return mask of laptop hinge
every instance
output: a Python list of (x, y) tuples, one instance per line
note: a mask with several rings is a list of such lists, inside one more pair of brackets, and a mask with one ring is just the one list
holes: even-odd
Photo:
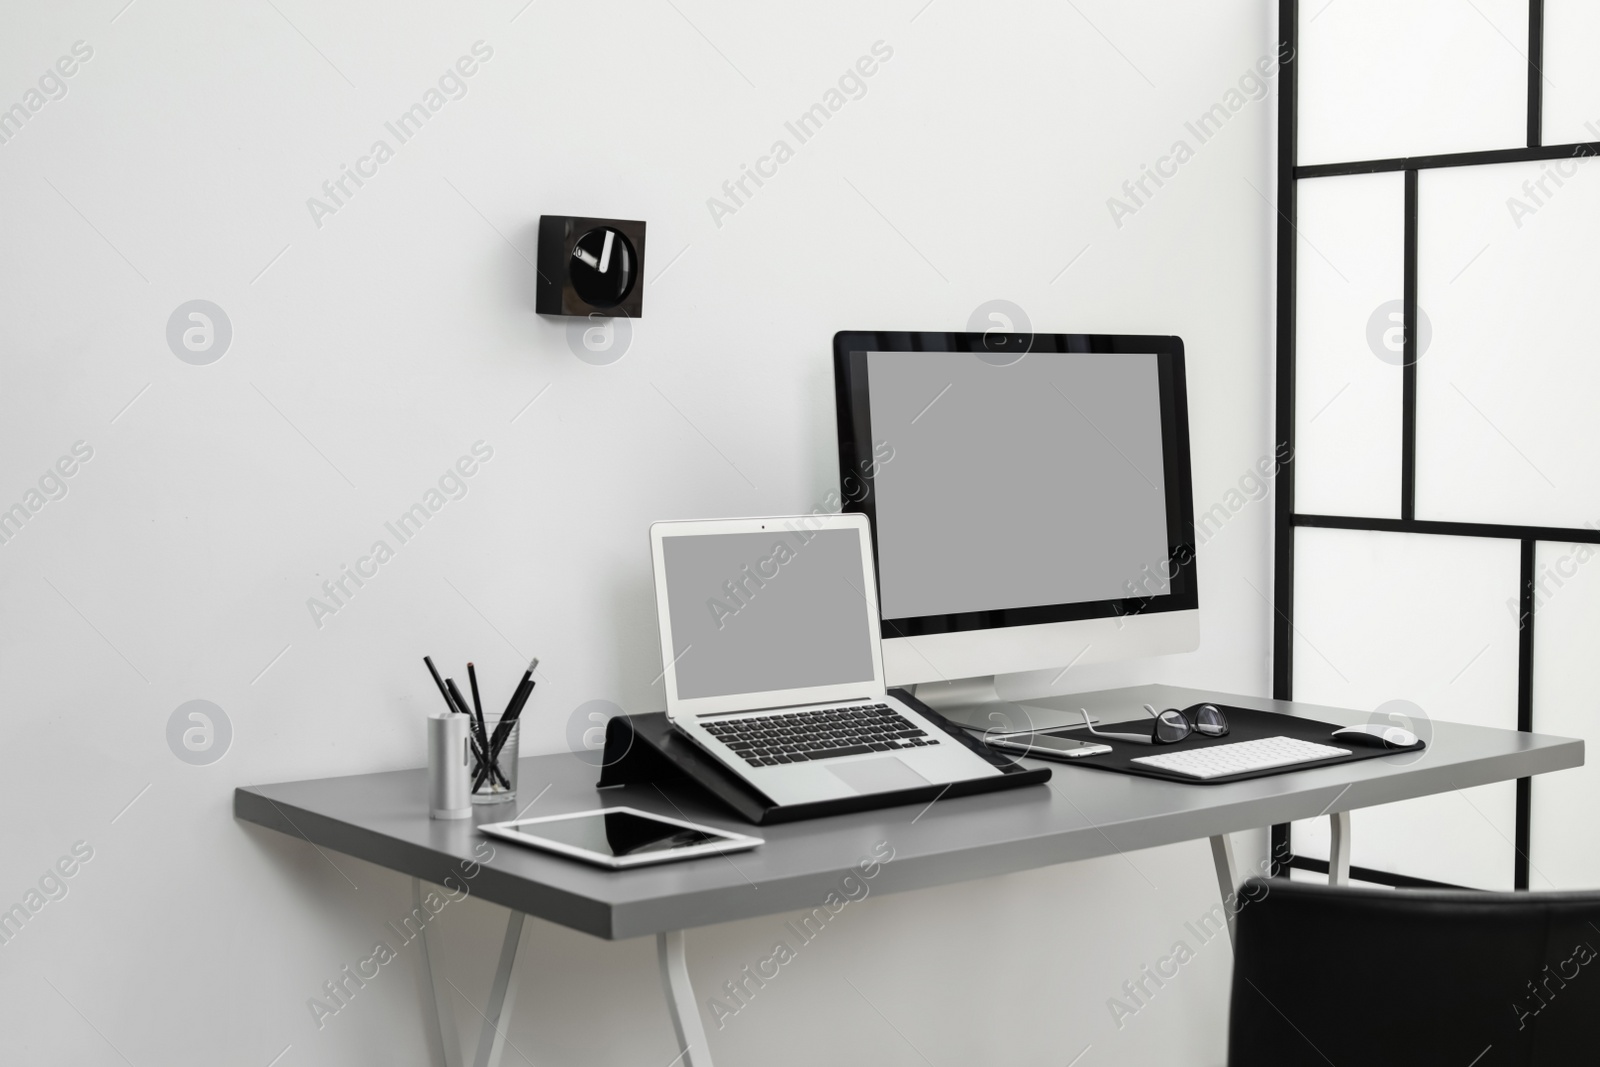
[(698, 720), (736, 715), (745, 715), (785, 710), (791, 708), (824, 705), (822, 706), (867, 702), (883, 702), (885, 697), (840, 698), (840, 700), (823, 702), (810, 701), (793, 704), (702, 714), (693, 717)]

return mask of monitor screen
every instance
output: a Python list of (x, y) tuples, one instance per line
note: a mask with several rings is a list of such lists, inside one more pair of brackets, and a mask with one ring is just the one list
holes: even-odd
[(683, 700), (874, 681), (871, 625), (863, 585), (865, 578), (860, 535), (852, 529), (808, 530), (801, 528), (759, 532), (665, 536), (661, 543), (678, 700)]
[(875, 471), (874, 492), (882, 615), (897, 619), (1127, 598), (1130, 581), (1152, 596), (1169, 591), (1165, 565), (1169, 553), (1160, 387), (1156, 354), (1031, 353), (1013, 364), (997, 365), (969, 352), (875, 351), (866, 356), (872, 436), (893, 452)]
[[(890, 685), (1025, 670), (1048, 665), (1194, 647), (1198, 603), (1183, 341), (1176, 336), (843, 331), (833, 338), (842, 506), (870, 519), (878, 576), (886, 679)], [(1012, 642), (980, 632), (1021, 628)], [(947, 634), (933, 644), (912, 641)]]

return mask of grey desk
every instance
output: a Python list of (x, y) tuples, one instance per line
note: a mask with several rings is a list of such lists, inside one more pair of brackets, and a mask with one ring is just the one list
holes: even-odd
[[(768, 844), (752, 852), (615, 873), (500, 843), (469, 884), (473, 895), (511, 910), (474, 1063), (481, 1067), (498, 1063), (515, 998), (517, 954), (527, 914), (611, 940), (656, 934), (663, 983), (686, 1065), (710, 1067), (709, 1050), (684, 959), (685, 928), (815, 907), (882, 841), (894, 850), (871, 882), (875, 894), (936, 886), (1172, 843), (1209, 837), (1223, 896), (1237, 884), (1227, 833), (1328, 815), (1334, 823), (1330, 881), (1349, 876), (1349, 810), (1580, 766), (1584, 749), (1578, 740), (1436, 721), (1429, 750), (1215, 786), (1168, 782), (1058, 765), (1050, 785), (757, 829)], [(436, 884), (478, 858), (474, 822), (510, 819), (513, 806), (482, 808), (470, 822), (429, 820), (422, 769), (242, 788), (235, 793), (235, 816), (412, 876), (419, 904), (425, 882)], [(538, 797), (529, 814), (553, 814), (618, 803), (738, 828), (738, 820), (698, 793), (643, 786), (596, 792), (597, 769), (575, 755), (524, 758), (519, 765), (519, 810)], [(1210, 699), (1348, 724), (1367, 721), (1365, 713), (1162, 686), (1087, 693), (1072, 700), (1104, 718), (1131, 717), (1142, 703), (1178, 707)], [(430, 1030), (436, 1059), (452, 1067), (465, 1061), (442, 979), (429, 963), (429, 930), (424, 925), (422, 957), (436, 992)]]

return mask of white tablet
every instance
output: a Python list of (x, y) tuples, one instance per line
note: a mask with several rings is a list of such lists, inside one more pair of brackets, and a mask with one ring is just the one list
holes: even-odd
[(764, 843), (763, 839), (621, 806), (478, 826), (480, 831), (491, 836), (611, 868), (624, 868), (750, 849)]

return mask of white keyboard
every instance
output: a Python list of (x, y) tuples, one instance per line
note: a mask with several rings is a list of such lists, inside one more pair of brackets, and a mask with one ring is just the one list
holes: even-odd
[(1208, 779), (1326, 759), (1350, 754), (1350, 750), (1283, 736), (1133, 758), (1131, 762), (1198, 779)]

